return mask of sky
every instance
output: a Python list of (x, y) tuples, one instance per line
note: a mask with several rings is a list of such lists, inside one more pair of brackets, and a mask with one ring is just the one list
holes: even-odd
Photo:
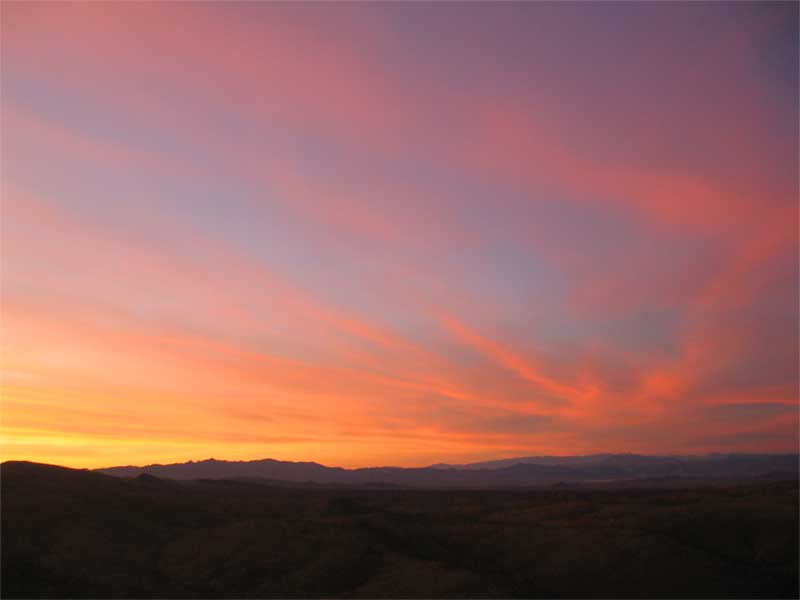
[(277, 458), (351, 467), (466, 462), (517, 456), (604, 453), (798, 452), (798, 3), (307, 2), (307, 3), (2, 2), (2, 389), (0, 439), (2, 457), (85, 467), (193, 460)]

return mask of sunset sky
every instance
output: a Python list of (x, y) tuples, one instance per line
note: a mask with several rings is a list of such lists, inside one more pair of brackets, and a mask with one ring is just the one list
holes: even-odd
[(798, 452), (798, 3), (694, 3), (2, 3), (2, 457), (85, 467), (207, 459), (306, 459), (339, 466), (420, 465), (518, 456), (611, 453)]

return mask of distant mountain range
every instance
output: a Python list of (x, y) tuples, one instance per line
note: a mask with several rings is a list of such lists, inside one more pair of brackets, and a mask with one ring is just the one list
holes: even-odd
[[(280, 482), (264, 479), (164, 479), (144, 473), (133, 477), (115, 477), (88, 470), (9, 460), (0, 465), (2, 598), (488, 598), (800, 598), (798, 591), (798, 481), (753, 480), (746, 482), (689, 478), (563, 483), (535, 487), (460, 489)], [(210, 467), (229, 475), (234, 464), (256, 471), (275, 462), (231, 463), (204, 461), (192, 464), (190, 477)], [(469, 471), (429, 469), (438, 475), (500, 473), (504, 469)], [(537, 465), (521, 464), (511, 468), (514, 477)], [(280, 462), (288, 471), (298, 465)]]
[(800, 454), (765, 455), (745, 454), (716, 454), (697, 456), (651, 456), (631, 454), (599, 454), (586, 456), (558, 457), (523, 457), (459, 465), (440, 464), (419, 468), (379, 467), (351, 469), (324, 466), (314, 462), (293, 462), (268, 459), (248, 461), (227, 461), (212, 459), (163, 465), (123, 466), (95, 469), (101, 473), (121, 477), (135, 477), (145, 474), (162, 478), (182, 480), (201, 479), (259, 479), (284, 482), (368, 486), (384, 485), (410, 487), (510, 487), (639, 481), (643, 483), (683, 481), (688, 484), (775, 479), (798, 479), (800, 471)]

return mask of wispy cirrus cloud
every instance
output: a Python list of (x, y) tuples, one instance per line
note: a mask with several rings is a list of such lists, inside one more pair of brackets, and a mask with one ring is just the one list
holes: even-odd
[[(124, 462), (196, 458), (208, 448), (217, 456), (307, 458), (344, 464), (450, 462), (523, 453), (796, 449), (798, 256), (797, 155), (797, 103), (797, 6), (631, 4), (616, 11), (543, 4), (400, 6), (116, 4), (3, 4), (3, 176), (4, 450), (8, 456), (97, 465), (129, 453)], [(150, 430), (167, 455), (156, 457), (143, 436)]]

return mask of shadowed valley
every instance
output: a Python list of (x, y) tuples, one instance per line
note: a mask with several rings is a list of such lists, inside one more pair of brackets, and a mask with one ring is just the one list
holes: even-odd
[(124, 477), (25, 462), (7, 462), (2, 465), (2, 597), (356, 597), (798, 597), (798, 481), (761, 481), (711, 486), (670, 484), (673, 489), (605, 484), (608, 490), (568, 484), (500, 489), (430, 489), (268, 481), (263, 479), (165, 479), (146, 474)]

